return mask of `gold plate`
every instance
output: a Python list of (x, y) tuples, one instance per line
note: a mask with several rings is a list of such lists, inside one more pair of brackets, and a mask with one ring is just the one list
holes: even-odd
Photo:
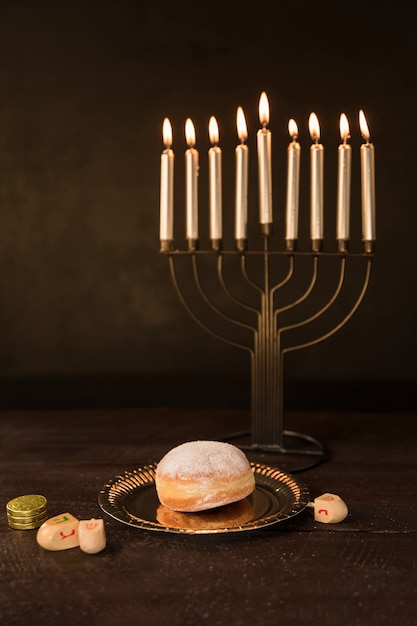
[(255, 490), (248, 498), (238, 503), (198, 513), (178, 513), (161, 506), (155, 488), (155, 473), (157, 462), (123, 473), (107, 483), (99, 493), (98, 500), (103, 511), (120, 522), (142, 529), (177, 533), (200, 534), (237, 532), (259, 529), (282, 521), (300, 513), (309, 504), (310, 496), (308, 489), (292, 476), (273, 467), (257, 463), (250, 463), (255, 477)]

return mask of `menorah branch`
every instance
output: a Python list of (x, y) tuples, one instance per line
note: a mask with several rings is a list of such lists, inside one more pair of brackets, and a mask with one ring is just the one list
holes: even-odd
[[(364, 279), (362, 288), (353, 306), (342, 320), (335, 326), (332, 329), (316, 338), (309, 341), (284, 348), (282, 351), (283, 356), (289, 352), (313, 346), (326, 340), (335, 334), (350, 321), (362, 302), (366, 293), (369, 284), (371, 269), (372, 258), (368, 256), (367, 260), (366, 273)], [(335, 293), (329, 302), (323, 308), (310, 318), (299, 324), (296, 324), (282, 328), (281, 331), (283, 332), (311, 322), (318, 318), (322, 314), (331, 306), (339, 295), (343, 280), (343, 275), (341, 275), (340, 281)]]
[[(252, 353), (253, 351), (250, 347), (238, 342), (236, 342), (220, 334), (208, 326), (201, 320), (188, 303), (179, 285), (177, 278), (174, 259), (171, 254), (169, 258), (171, 275), (178, 298), (185, 309), (192, 318), (203, 330), (207, 332), (215, 338), (222, 341), (228, 345), (242, 349)], [(229, 319), (223, 313), (222, 314), (225, 318)], [(212, 309), (213, 307), (212, 303), (209, 302)], [(217, 309), (216, 312), (220, 312)], [(252, 327), (251, 330), (255, 330)]]

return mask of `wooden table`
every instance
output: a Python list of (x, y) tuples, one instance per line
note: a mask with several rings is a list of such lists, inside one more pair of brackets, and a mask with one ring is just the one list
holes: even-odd
[[(349, 518), (337, 525), (315, 523), (310, 507), (291, 519), (263, 529), (242, 533), (199, 535), (182, 535), (141, 530), (118, 522), (101, 511), (96, 498), (102, 486), (119, 473), (159, 459), (171, 447), (189, 439), (214, 439), (248, 426), (247, 413), (147, 410), (94, 411), (4, 412), (0, 414), (0, 494), (3, 508), (8, 500), (22, 494), (37, 493), (47, 496), (50, 516), (70, 512), (80, 519), (104, 516), (107, 536), (107, 550), (91, 556), (75, 548), (60, 552), (48, 552), (37, 546), (36, 531), (15, 531), (8, 526), (5, 510), (0, 519), (0, 622), (3, 626), (48, 624), (115, 625), (268, 625), (408, 625), (417, 624), (417, 511), (416, 500), (417, 472), (417, 415), (397, 414), (289, 414), (286, 419), (286, 428), (309, 433), (324, 442), (331, 455), (325, 463), (295, 476), (309, 487), (312, 498), (327, 492), (339, 494), (349, 505)], [(266, 462), (276, 466), (280, 461), (268, 456)]]

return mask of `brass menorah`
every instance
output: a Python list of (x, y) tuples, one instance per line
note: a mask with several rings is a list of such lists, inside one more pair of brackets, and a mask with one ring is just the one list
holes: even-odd
[[(347, 142), (349, 131), (346, 116), (341, 115), (340, 130), (343, 142), (339, 148), (336, 250), (323, 251), (323, 148), (319, 143), (319, 130), (316, 116), (310, 115), (310, 132), (314, 142), (310, 150), (311, 196), (311, 250), (297, 250), (298, 214), (298, 188), (300, 149), (296, 140), (298, 131), (294, 121), (290, 120), (289, 129), (293, 140), (288, 147), (288, 167), (285, 245), (273, 249), (273, 224), (272, 213), (270, 131), (266, 128), (270, 112), (262, 113), (262, 100), (265, 107), (265, 94), (261, 94), (260, 119), (263, 125), (258, 134), (260, 225), (262, 246), (258, 249), (248, 248), (246, 195), (247, 173), (247, 147), (244, 143), (246, 128), (239, 130), (239, 119), (244, 113), (238, 108), (238, 133), (243, 143), (236, 148), (236, 164), (235, 249), (223, 249), (221, 222), (221, 152), (218, 146), (217, 123), (210, 135), (213, 145), (209, 152), (210, 176), (210, 231), (211, 249), (199, 250), (197, 197), (198, 154), (194, 147), (195, 135), (191, 121), (187, 119), (189, 148), (186, 153), (187, 173), (187, 245), (183, 250), (175, 248), (173, 237), (173, 153), (171, 149), (172, 136), (166, 129), (169, 122), (165, 121), (164, 137), (166, 145), (161, 162), (161, 252), (168, 257), (172, 280), (180, 301), (197, 324), (216, 338), (249, 354), (251, 366), (251, 421), (249, 433), (235, 433), (233, 437), (249, 436), (249, 443), (241, 447), (264, 452), (306, 454), (321, 457), (324, 451), (321, 443), (309, 435), (284, 429), (284, 361), (288, 353), (315, 345), (334, 335), (351, 319), (363, 300), (369, 283), (375, 240), (375, 207), (373, 145), (369, 143), (369, 132), (364, 116), (360, 111), (360, 126), (365, 142), (361, 147), (362, 207), (362, 252), (349, 252), (350, 170), (351, 149)], [(339, 321), (333, 323), (331, 328), (306, 341), (283, 342), (284, 335), (295, 336), (291, 331), (312, 324), (332, 307), (341, 294), (345, 283), (347, 262), (352, 257), (363, 258), (364, 270), (356, 299)], [(244, 328), (251, 340), (235, 340), (207, 324), (196, 311), (181, 287), (178, 275), (177, 260), (185, 255), (189, 260), (195, 287), (215, 318), (222, 319), (237, 327)], [(320, 266), (330, 258), (338, 267), (338, 277), (326, 302), (300, 320), (290, 323), (282, 322), (282, 318), (305, 302), (314, 299), (314, 289), (318, 281)], [(245, 311), (245, 320), (221, 308), (207, 292), (200, 275), (200, 261), (210, 254), (216, 266), (218, 287), (237, 310)], [(310, 279), (302, 293), (284, 303), (277, 301), (282, 289), (297, 281), (297, 270), (301, 259), (310, 258)], [(248, 300), (238, 297), (226, 278), (224, 268), (231, 256), (239, 263), (241, 276), (252, 296)], [(254, 258), (258, 257), (256, 278), (252, 277)], [(278, 260), (280, 279), (272, 265), (272, 259)]]

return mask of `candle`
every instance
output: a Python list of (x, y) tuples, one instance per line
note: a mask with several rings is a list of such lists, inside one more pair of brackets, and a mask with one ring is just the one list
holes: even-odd
[(161, 170), (160, 193), (160, 237), (162, 249), (169, 249), (172, 247), (173, 235), (173, 200), (174, 178), (174, 153), (171, 148), (172, 142), (172, 129), (169, 119), (165, 118), (163, 124), (163, 141), (165, 145), (165, 149), (161, 156)]
[(319, 144), (320, 134), (320, 128), (318, 119), (315, 113), (311, 113), (309, 120), (309, 129), (311, 137), (314, 142), (311, 146), (310, 151), (310, 173), (311, 177), (310, 186), (310, 205), (311, 213), (310, 217), (312, 246), (313, 251), (318, 251), (322, 248), (323, 232), (323, 172), (324, 150), (323, 146)]
[(242, 108), (238, 106), (237, 113), (237, 133), (241, 143), (235, 148), (236, 172), (235, 201), (235, 237), (238, 249), (245, 250), (247, 235), (247, 207), (248, 185), (248, 164), (249, 150), (245, 142), (247, 138), (247, 127), (244, 113)]
[(262, 228), (264, 234), (270, 234), (272, 221), (272, 183), (271, 160), (271, 133), (267, 126), (269, 122), (269, 104), (265, 91), (260, 95), (259, 106), (259, 119), (263, 127), (257, 131), (258, 166), (259, 186), (259, 203), (260, 221)]
[(196, 140), (195, 130), (192, 120), (188, 118), (185, 125), (185, 131), (186, 141), (189, 147), (186, 151), (185, 155), (186, 167), (186, 236), (188, 241), (189, 249), (196, 249), (198, 238), (198, 181), (199, 159), (198, 151), (194, 147)]
[(346, 116), (343, 112), (340, 117), (340, 135), (343, 143), (338, 148), (338, 177), (337, 200), (337, 219), (336, 236), (340, 252), (347, 252), (347, 244), (350, 234), (349, 230), (350, 210), (350, 191), (351, 169), (351, 146), (347, 144), (350, 134), (349, 124)]
[(292, 138), (287, 150), (288, 163), (287, 170), (287, 188), (286, 211), (286, 240), (287, 250), (294, 250), (296, 246), (296, 242), (298, 238), (298, 223), (299, 201), (299, 184), (300, 162), (300, 156), (301, 150), (300, 145), (297, 141), (298, 133), (298, 128), (296, 122), (290, 118), (288, 126), (289, 133)]
[(216, 119), (213, 115), (209, 121), (209, 136), (212, 146), (209, 150), (209, 186), (210, 208), (210, 237), (212, 241), (212, 246), (217, 250), (220, 246), (220, 241), (222, 238), (222, 173), (221, 169), (222, 165), (222, 154), (221, 149), (217, 145), (219, 141), (219, 131)]
[(365, 141), (360, 148), (361, 164), (362, 205), (362, 237), (365, 247), (365, 251), (370, 252), (373, 247), (372, 242), (376, 239), (375, 220), (375, 190), (374, 167), (374, 146), (370, 142), (370, 134), (366, 119), (362, 109), (359, 113), (359, 122), (361, 134)]

